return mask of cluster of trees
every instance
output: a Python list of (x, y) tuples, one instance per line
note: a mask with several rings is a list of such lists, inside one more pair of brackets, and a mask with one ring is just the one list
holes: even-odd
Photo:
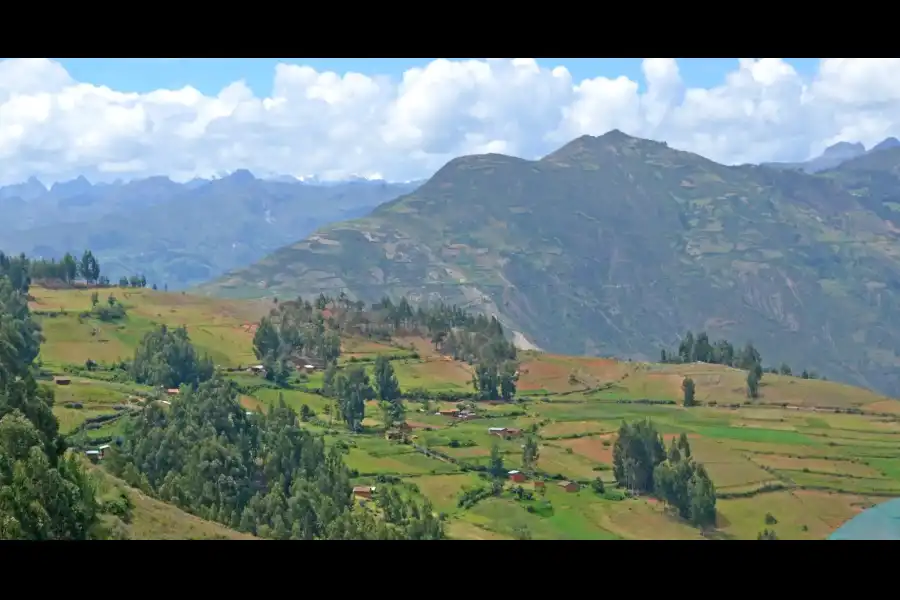
[(299, 298), (298, 300), (280, 303), (269, 314), (261, 320), (253, 339), (254, 352), (265, 368), (267, 378), (282, 383), (286, 380), (290, 371), (290, 360), (295, 359), (318, 359), (326, 365), (334, 363), (340, 355), (340, 335), (328, 326), (321, 310)]
[(136, 382), (152, 386), (160, 386), (166, 388), (177, 388), (185, 384), (195, 387), (201, 383), (210, 379), (214, 373), (214, 365), (210, 358), (197, 352), (191, 343), (186, 327), (171, 328), (161, 325), (146, 333), (136, 349), (130, 368), (132, 376)]
[(350, 475), (337, 445), (327, 450), (323, 440), (301, 427), (296, 413), (281, 401), (266, 414), (248, 414), (239, 404), (234, 384), (216, 377), (174, 400), (168, 410), (154, 402), (137, 417), (120, 449), (112, 451), (105, 464), (126, 481), (199, 516), (266, 538), (301, 540), (324, 539), (439, 539), (444, 536), (441, 522), (435, 517), (431, 506), (388, 492), (377, 498), (385, 516), (378, 519), (371, 511), (355, 509), (351, 494)]
[[(791, 368), (786, 362), (779, 367), (766, 369), (762, 366), (762, 359), (758, 350), (749, 342), (738, 352), (731, 343), (723, 339), (712, 342), (704, 331), (694, 336), (692, 331), (688, 331), (679, 344), (677, 351), (661, 350), (661, 363), (679, 363), (702, 362), (731, 366), (747, 371), (746, 389), (748, 398), (757, 398), (764, 372), (789, 376), (793, 375)], [(686, 379), (683, 385), (685, 406), (693, 405), (694, 388), (693, 381)], [(804, 369), (799, 376), (804, 379), (814, 379), (818, 377), (815, 373)]]
[(723, 339), (711, 342), (706, 332), (701, 332), (695, 336), (692, 331), (688, 331), (680, 342), (676, 352), (661, 350), (661, 363), (679, 363), (702, 362), (731, 366), (745, 370), (749, 370), (755, 365), (761, 365), (762, 359), (757, 349), (749, 342), (740, 350), (736, 350), (730, 342)]
[(99, 263), (91, 251), (86, 249), (79, 260), (67, 252), (59, 262), (55, 259), (30, 259), (23, 254), (16, 257), (8, 256), (0, 251), (0, 276), (7, 276), (16, 289), (27, 292), (32, 280), (55, 280), (70, 284), (80, 279), (89, 284), (95, 284), (108, 285), (108, 280), (101, 276)]
[(613, 451), (613, 471), (618, 485), (634, 493), (651, 494), (676, 510), (680, 516), (698, 527), (715, 526), (716, 515), (715, 508), (716, 502), (715, 487), (703, 466), (692, 458), (688, 439), (684, 434), (667, 449), (662, 438), (650, 420), (632, 422), (620, 425)]
[(119, 281), (117, 285), (121, 288), (144, 288), (148, 285), (146, 279), (144, 275), (134, 275), (130, 277), (122, 276)]
[(52, 390), (38, 386), (32, 374), (33, 363), (39, 352), (41, 340), (40, 329), (31, 317), (21, 285), (13, 283), (6, 275), (0, 275), (0, 539), (46, 540), (51, 539), (104, 539), (107, 535), (99, 519), (100, 509), (89, 477), (73, 455), (65, 455), (65, 446), (58, 430), (58, 423), (52, 412), (53, 400)]
[(91, 299), (92, 309), (90, 315), (104, 321), (114, 321), (124, 318), (127, 314), (124, 305), (118, 302), (113, 294), (109, 294), (105, 303), (100, 303), (99, 297), (99, 293), (95, 291), (91, 295)]

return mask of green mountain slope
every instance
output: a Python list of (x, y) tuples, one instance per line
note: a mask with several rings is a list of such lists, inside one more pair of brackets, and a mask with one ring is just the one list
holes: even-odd
[[(725, 167), (701, 157), (614, 131), (598, 138), (583, 136), (538, 162), (498, 155), (468, 156), (451, 161), (418, 190), (378, 208), (369, 218), (338, 224), (200, 288), (200, 292), (235, 297), (290, 296), (342, 292), (365, 300), (403, 293), (417, 300), (454, 302), (491, 312), (540, 348), (560, 353), (654, 357), (688, 328), (740, 342), (751, 338), (771, 363), (786, 361), (796, 368), (814, 368), (827, 376), (900, 394), (900, 243), (900, 231), (883, 217), (885, 180), (867, 186), (857, 171), (837, 169), (819, 176), (755, 166)], [(887, 160), (876, 153), (858, 160)]]

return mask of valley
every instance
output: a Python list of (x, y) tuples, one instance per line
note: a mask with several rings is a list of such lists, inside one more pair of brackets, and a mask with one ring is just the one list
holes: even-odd
[[(335, 399), (322, 394), (323, 372), (293, 375), (283, 386), (245, 371), (255, 363), (253, 348), (257, 322), (275, 306), (272, 301), (228, 301), (144, 289), (110, 290), (126, 308), (128, 316), (113, 325), (80, 316), (91, 307), (91, 290), (50, 290), (34, 287), (30, 304), (42, 326), (45, 339), (38, 364), (52, 379), (42, 384), (56, 390), (54, 413), (74, 447), (91, 448), (128, 436), (128, 420), (161, 392), (135, 383), (114, 364), (132, 358), (142, 336), (159, 324), (185, 326), (198, 351), (208, 353), (223, 376), (238, 386), (240, 403), (250, 413), (268, 413), (282, 401), (298, 413), (310, 415), (300, 426), (329, 447), (340, 447), (355, 486), (389, 486), (413, 498), (427, 499), (441, 517), (447, 537), (465, 539), (755, 539), (764, 529), (775, 530), (779, 539), (822, 539), (857, 512), (900, 491), (900, 401), (839, 383), (764, 373), (757, 399), (747, 398), (744, 370), (713, 364), (661, 364), (527, 352), (519, 352), (517, 391), (512, 401), (486, 401), (473, 398), (473, 366), (437, 352), (432, 339), (404, 335), (380, 340), (342, 334), (339, 372), (361, 365), (371, 377), (377, 356), (388, 356), (404, 395), (409, 444), (386, 439), (383, 407), (369, 399), (359, 429), (349, 431), (335, 414)], [(672, 515), (659, 501), (644, 495), (630, 497), (614, 484), (613, 449), (620, 424), (650, 418), (666, 442), (685, 433), (697, 460), (704, 464), (716, 488), (716, 526), (701, 530)], [(133, 536), (240, 537), (189, 518), (170, 517), (158, 534), (136, 525)], [(167, 506), (125, 486), (135, 500), (134, 523), (152, 519)], [(504, 470), (530, 473), (522, 483), (506, 481), (497, 493), (486, 493), (498, 457)], [(537, 441), (539, 452), (534, 466), (524, 466), (522, 444), (526, 436)], [(696, 383), (695, 406), (683, 407), (682, 383), (687, 376)], [(475, 418), (459, 419), (459, 410), (475, 412)], [(577, 491), (563, 490), (562, 482), (576, 483)], [(498, 437), (491, 429), (513, 431)]]

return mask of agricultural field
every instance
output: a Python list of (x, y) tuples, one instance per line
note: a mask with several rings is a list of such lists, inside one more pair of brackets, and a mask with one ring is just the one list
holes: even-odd
[[(900, 494), (900, 401), (834, 382), (764, 374), (758, 399), (749, 402), (744, 390), (745, 372), (709, 364), (661, 365), (523, 352), (520, 358), (519, 391), (515, 403), (475, 403), (476, 418), (468, 421), (435, 413), (457, 407), (455, 402), (409, 397), (406, 422), (412, 427), (410, 444), (385, 440), (378, 403), (368, 402), (363, 433), (349, 434), (333, 416), (333, 401), (317, 393), (322, 375), (314, 372), (302, 383), (281, 390), (248, 373), (228, 373), (242, 388), (241, 404), (249, 411), (264, 411), (282, 399), (298, 412), (305, 404), (316, 415), (305, 426), (347, 449), (345, 459), (358, 485), (378, 485), (387, 480), (429, 500), (444, 519), (449, 537), (461, 539), (754, 539), (765, 528), (775, 531), (780, 539), (823, 539), (846, 520), (867, 507)], [(91, 307), (88, 291), (35, 289), (32, 309), (39, 312), (46, 340), (40, 357), (46, 370), (71, 379), (67, 386), (44, 382), (56, 389), (56, 413), (65, 432), (74, 432), (98, 415), (118, 416), (82, 433), (98, 440), (120, 435), (128, 412), (147, 388), (72, 369), (92, 360), (110, 362), (131, 356), (139, 339), (155, 323), (186, 325), (194, 343), (222, 366), (248, 365), (253, 361), (251, 325), (268, 307), (144, 290), (112, 290), (129, 309), (126, 319), (111, 326), (78, 316)], [(671, 515), (659, 502), (646, 498), (628, 498), (614, 487), (612, 451), (621, 422), (650, 418), (667, 441), (684, 433), (717, 487), (717, 527), (704, 533)], [(391, 341), (344, 339), (340, 365), (356, 362), (369, 368), (378, 354), (389, 355), (403, 390), (423, 389), (435, 396), (471, 391), (472, 367), (437, 355), (428, 339), (408, 338)], [(503, 439), (488, 432), (497, 427), (520, 429), (537, 437), (539, 448), (536, 482), (508, 483), (502, 493), (461, 503), (463, 493), (491, 486), (481, 471), (496, 444), (507, 470), (522, 467), (522, 437)], [(686, 375), (694, 379), (699, 406), (683, 408), (681, 382)], [(562, 481), (577, 482), (578, 491), (565, 491)], [(163, 527), (169, 537), (181, 535), (175, 525)], [(594, 491), (599, 478), (606, 490)]]

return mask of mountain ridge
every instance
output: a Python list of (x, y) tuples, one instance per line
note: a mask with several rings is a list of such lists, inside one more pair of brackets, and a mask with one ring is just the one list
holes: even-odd
[(84, 177), (46, 187), (34, 178), (22, 184), (0, 188), (0, 211), (16, 216), (0, 223), (0, 248), (9, 253), (23, 252), (35, 257), (60, 258), (67, 252), (78, 253), (90, 248), (104, 265), (104, 271), (111, 279), (143, 273), (151, 283), (176, 289), (203, 281), (233, 268), (248, 264), (329, 222), (363, 216), (379, 204), (413, 189), (416, 184), (359, 181), (322, 185), (300, 181), (270, 181), (257, 178), (249, 170), (240, 170), (218, 179), (177, 183), (162, 175), (125, 182), (92, 184)]
[(334, 224), (259, 261), (199, 287), (200, 293), (239, 297), (267, 297), (341, 293), (367, 300), (405, 295), (415, 302), (452, 302), (492, 314), (532, 343), (553, 352), (647, 358), (672, 345), (685, 330), (707, 329), (711, 336), (753, 341), (776, 361), (805, 362), (826, 376), (897, 393), (900, 383), (890, 370), (900, 364), (900, 324), (894, 316), (900, 297), (900, 228), (873, 212), (874, 194), (860, 196), (839, 168), (821, 176), (754, 166), (728, 166), (654, 142), (616, 133), (595, 138), (580, 138), (537, 161), (491, 154), (455, 158), (413, 192), (380, 206), (366, 218)]

